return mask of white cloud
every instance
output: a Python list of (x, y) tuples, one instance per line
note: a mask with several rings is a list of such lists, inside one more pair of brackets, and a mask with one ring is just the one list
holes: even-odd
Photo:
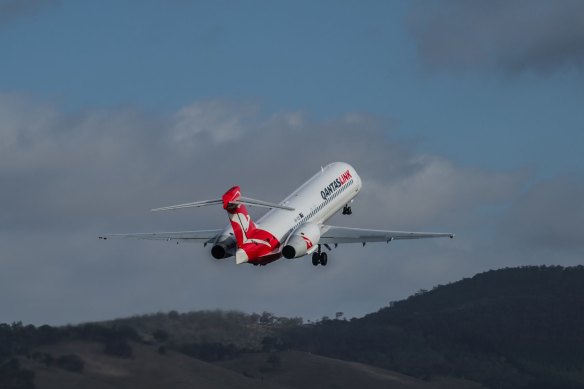
[(484, 205), (507, 203), (518, 192), (524, 179), (521, 173), (495, 172), (457, 166), (452, 162), (441, 157), (424, 155), (417, 155), (402, 162), (409, 174), (389, 180), (382, 176), (369, 183), (363, 194), (370, 202), (381, 205), (382, 214), (389, 215), (393, 221), (409, 227), (440, 223), (458, 225), (460, 221), (476, 218), (468, 213)]
[(226, 103), (225, 101), (214, 100), (214, 101), (195, 102), (183, 108), (173, 116), (172, 139), (183, 147), (191, 150), (207, 136), (216, 144), (238, 140), (249, 128), (246, 124), (246, 120), (257, 112), (257, 107), (250, 105), (244, 106)]
[(584, 64), (584, 3), (577, 0), (561, 0), (557, 1), (533, 0), (474, 2), (455, 0), (443, 0), (432, 3), (419, 2), (413, 7), (408, 22), (421, 63), (427, 70), (468, 71), (492, 71), (513, 74), (530, 71), (540, 74), (547, 74), (573, 68), (581, 70)]
[(0, 26), (13, 21), (25, 15), (40, 11), (42, 8), (46, 8), (50, 6), (54, 6), (58, 4), (58, 0), (2, 0), (0, 3)]
[[(174, 309), (231, 308), (315, 317), (341, 310), (350, 315), (363, 314), (383, 304), (425, 288), (501, 264), (524, 243), (498, 250), (494, 226), (484, 236), (485, 216), (481, 209), (488, 205), (506, 205), (516, 200), (526, 176), (519, 172), (499, 172), (460, 166), (440, 156), (422, 155), (389, 137), (394, 121), (353, 113), (330, 121), (315, 121), (302, 112), (263, 115), (257, 106), (220, 101), (196, 102), (171, 115), (154, 115), (132, 109), (69, 114), (13, 96), (0, 96), (0, 128), (4, 151), (0, 155), (0, 200), (5, 207), (0, 215), (0, 264), (3, 270), (0, 274), (0, 322), (19, 320), (58, 323), (111, 318), (122, 315)], [(351, 162), (364, 179), (365, 189), (355, 202), (353, 217), (336, 217), (330, 223), (357, 227), (439, 229), (457, 233), (457, 239), (341, 247), (331, 253), (329, 267), (316, 269), (306, 260), (279, 261), (262, 269), (211, 260), (207, 249), (197, 245), (177, 245), (158, 242), (96, 240), (101, 233), (222, 228), (228, 220), (221, 210), (213, 208), (154, 214), (148, 212), (152, 207), (216, 197), (232, 185), (239, 184), (247, 195), (275, 202), (284, 197), (324, 165), (335, 160)], [(545, 200), (545, 196), (534, 201), (535, 206)], [(530, 262), (523, 257), (516, 262)]]
[(575, 250), (580, 253), (584, 253), (584, 241), (582, 234), (584, 227), (584, 180), (580, 178), (568, 177), (561, 177), (544, 181), (536, 184), (520, 196), (510, 209), (502, 223), (501, 232), (508, 236), (512, 236), (527, 247), (544, 248), (550, 249), (554, 253), (563, 253), (567, 250)]

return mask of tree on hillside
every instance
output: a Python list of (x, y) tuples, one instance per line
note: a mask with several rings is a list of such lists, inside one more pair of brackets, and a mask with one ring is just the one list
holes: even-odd
[(266, 361), (271, 367), (274, 370), (280, 367), (281, 365), (281, 360), (278, 354), (274, 353), (270, 353)]
[(164, 342), (168, 340), (169, 338), (169, 334), (167, 331), (160, 329), (155, 330), (152, 335), (157, 342)]
[(65, 370), (78, 373), (82, 373), (84, 369), (84, 361), (77, 355), (71, 354), (61, 356), (56, 359), (56, 365), (61, 368)]
[(118, 339), (107, 341), (104, 348), (104, 352), (109, 355), (124, 358), (131, 358), (133, 354), (133, 350), (131, 346), (124, 340)]

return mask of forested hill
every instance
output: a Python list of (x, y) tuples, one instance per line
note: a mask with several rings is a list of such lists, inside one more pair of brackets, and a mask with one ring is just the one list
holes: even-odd
[[(346, 382), (361, 382), (361, 388), (395, 387), (424, 388), (477, 388), (479, 383), (490, 388), (584, 388), (584, 267), (543, 266), (502, 269), (479, 274), (471, 278), (421, 291), (404, 300), (395, 302), (363, 318), (347, 320), (340, 315), (336, 320), (325, 319), (307, 325), (299, 318), (281, 318), (267, 312), (260, 314), (218, 311), (160, 313), (104, 322), (62, 327), (24, 325), (20, 323), (0, 324), (0, 388), (61, 388), (82, 386), (87, 388), (118, 387), (169, 387), (169, 379), (209, 388), (265, 386), (295, 388), (324, 387), (347, 387)], [(342, 370), (344, 375), (321, 373)]]
[(498, 270), (480, 274), (449, 285), (436, 287), (431, 292), (422, 292), (403, 301), (393, 303), (391, 307), (365, 317), (362, 321), (374, 323), (392, 323), (414, 331), (419, 330), (431, 333), (487, 351), (506, 353), (553, 363), (567, 363), (578, 358), (584, 361), (584, 266), (566, 268), (558, 267), (529, 267)]
[(405, 300), (391, 303), (388, 307), (360, 319), (349, 321), (325, 321), (309, 328), (288, 333), (288, 341), (299, 348), (334, 357), (359, 361), (395, 370), (419, 377), (441, 374), (463, 376), (493, 387), (567, 388), (584, 386), (584, 267), (542, 267), (506, 268), (487, 272), (451, 284), (436, 287), (430, 291), (421, 291)]

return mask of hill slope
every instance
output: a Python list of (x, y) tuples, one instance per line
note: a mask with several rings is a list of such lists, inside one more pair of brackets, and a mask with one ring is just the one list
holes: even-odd
[[(236, 371), (245, 371), (247, 375), (259, 376), (264, 377), (265, 381), (272, 382), (287, 388), (317, 389), (326, 388), (338, 389), (345, 388), (355, 388), (366, 389), (381, 388), (404, 389), (443, 389), (479, 389), (482, 385), (469, 381), (437, 376), (433, 381), (425, 381), (391, 371), (359, 363), (339, 360), (297, 351), (285, 351), (273, 354), (261, 353), (246, 354), (237, 358), (219, 362), (220, 365)], [(273, 367), (267, 362), (275, 356), (278, 360), (277, 366)]]
[(428, 291), (422, 291), (405, 300), (393, 303), (388, 307), (360, 319), (348, 321), (325, 321), (311, 327), (297, 328), (284, 333), (285, 342), (293, 347), (329, 356), (368, 363), (420, 377), (442, 374), (468, 377), (492, 387), (569, 388), (583, 388), (584, 382), (584, 266), (568, 268), (543, 266), (506, 269), (488, 272)]
[(480, 385), (457, 380), (441, 380), (430, 383), (396, 373), (356, 363), (346, 362), (299, 352), (288, 352), (278, 353), (279, 366), (274, 369), (265, 362), (272, 354), (258, 353), (250, 354), (217, 364), (212, 364), (188, 357), (179, 353), (168, 352), (161, 356), (154, 347), (132, 343), (133, 353), (132, 358), (118, 358), (104, 354), (102, 345), (92, 342), (73, 341), (42, 347), (36, 350), (53, 355), (76, 355), (84, 361), (84, 372), (71, 372), (55, 366), (47, 367), (42, 364), (29, 359), (22, 359), (22, 366), (35, 372), (35, 389), (51, 389), (84, 388), (88, 389), (139, 388), (191, 388), (214, 389), (231, 388), (250, 389), (260, 387), (268, 389), (285, 388), (289, 389), (332, 388), (356, 388), (367, 389), (386, 388), (393, 389), (420, 389), (443, 388), (476, 389)]
[[(95, 342), (67, 341), (54, 345), (42, 347), (36, 350), (53, 355), (77, 355), (84, 363), (83, 372), (73, 372), (54, 366), (47, 367), (42, 364), (29, 359), (22, 359), (22, 365), (35, 372), (35, 389), (56, 389), (79, 388), (93, 389), (134, 388), (154, 389), (163, 388), (187, 388), (226, 389), (230, 388), (251, 389), (257, 387), (259, 381), (218, 366), (185, 356), (179, 353), (168, 352), (161, 356), (152, 346), (132, 343), (133, 354), (131, 358), (122, 358), (106, 355), (103, 351), (103, 346)], [(280, 388), (267, 382), (261, 386), (271, 389)]]
[(360, 386), (364, 388), (389, 387), (403, 388), (448, 387), (473, 387), (473, 382), (460, 380), (466, 378), (492, 388), (584, 388), (584, 267), (547, 267), (543, 266), (495, 270), (416, 294), (360, 319), (323, 321), (305, 326), (300, 319), (279, 318), (265, 311), (262, 315), (217, 311), (159, 314), (61, 328), (0, 324), (0, 387), (25, 389), (33, 386), (51, 388), (70, 386), (96, 388), (191, 386), (214, 388), (258, 386), (295, 388)]

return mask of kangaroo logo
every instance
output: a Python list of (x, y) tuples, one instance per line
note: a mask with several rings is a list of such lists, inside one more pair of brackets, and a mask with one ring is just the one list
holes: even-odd
[(302, 235), (301, 237), (305, 242), (307, 246), (307, 249), (309, 249), (313, 247), (313, 245), (312, 241), (308, 238), (306, 236)]
[[(264, 245), (270, 247), (271, 247), (270, 243), (265, 240), (253, 238), (248, 238), (248, 233), (251, 222), (251, 218), (248, 214), (240, 213), (236, 213), (231, 215), (230, 219), (240, 227), (243, 232), (243, 244), (253, 243), (258, 244)], [(252, 235), (253, 237), (253, 231), (251, 231)]]
[(236, 216), (238, 220), (240, 225), (244, 232), (248, 232), (251, 220), (251, 218), (248, 214), (238, 213), (237, 212)]

